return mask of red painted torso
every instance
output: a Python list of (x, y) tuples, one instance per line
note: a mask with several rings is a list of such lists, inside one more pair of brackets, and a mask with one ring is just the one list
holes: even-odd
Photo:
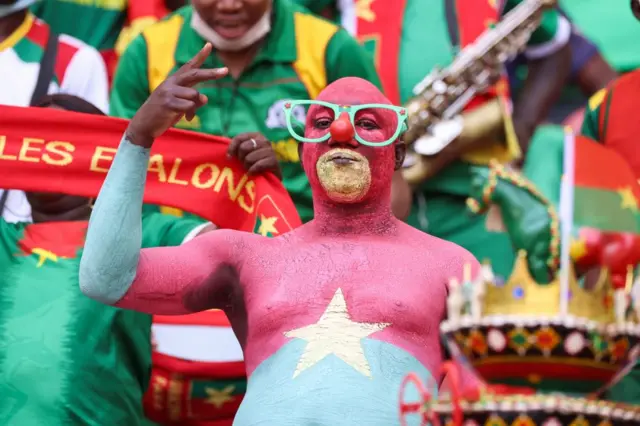
[(305, 239), (305, 226), (282, 237), (270, 240), (253, 236), (246, 238), (253, 243), (247, 244), (248, 254), (241, 269), (240, 281), (244, 291), (248, 334), (245, 345), (245, 359), (249, 375), (263, 361), (274, 353), (289, 340), (284, 333), (318, 322), (338, 289), (342, 290), (348, 311), (353, 321), (363, 323), (390, 323), (391, 325), (369, 336), (395, 345), (410, 353), (431, 371), (436, 372), (442, 359), (439, 334), (439, 324), (446, 314), (446, 284), (451, 276), (461, 276), (464, 261), (478, 263), (466, 251), (455, 245), (420, 232), (400, 222), (397, 235), (381, 237), (363, 236), (357, 242), (332, 238), (311, 240)]

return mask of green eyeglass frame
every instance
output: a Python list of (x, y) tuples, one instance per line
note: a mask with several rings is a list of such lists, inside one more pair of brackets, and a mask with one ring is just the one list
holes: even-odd
[(318, 105), (333, 110), (335, 119), (337, 119), (343, 111), (348, 114), (351, 123), (356, 129), (355, 122), (355, 115), (361, 110), (374, 108), (379, 109), (383, 109), (395, 112), (397, 116), (397, 127), (393, 135), (387, 140), (380, 142), (372, 142), (364, 140), (355, 130), (355, 138), (360, 144), (375, 147), (381, 147), (386, 146), (392, 143), (403, 133), (407, 130), (406, 119), (407, 121), (407, 112), (405, 108), (386, 104), (339, 105), (322, 101), (308, 100), (293, 100), (286, 101), (283, 107), (286, 120), (287, 128), (293, 138), (304, 143), (320, 143), (330, 139), (330, 133), (328, 132), (320, 138), (307, 138), (296, 133), (293, 127), (292, 119), (294, 119), (293, 112), (297, 106), (308, 107), (312, 105)]

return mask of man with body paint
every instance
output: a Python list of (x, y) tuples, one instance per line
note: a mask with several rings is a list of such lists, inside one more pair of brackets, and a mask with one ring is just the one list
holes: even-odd
[[(392, 106), (374, 85), (358, 78), (343, 78), (327, 86), (314, 101), (285, 102), (288, 127), (300, 143), (302, 163), (313, 192), (314, 219), (287, 234), (270, 239), (247, 233), (225, 230), (208, 233), (176, 249), (140, 249), (140, 215), (149, 152), (154, 140), (183, 116), (191, 120), (197, 108), (208, 101), (193, 86), (225, 75), (227, 69), (199, 69), (212, 48), (208, 43), (194, 58), (158, 87), (132, 120), (124, 136), (93, 210), (80, 272), (80, 288), (85, 295), (113, 306), (156, 314), (181, 315), (213, 308), (224, 309), (243, 348), (248, 378), (247, 391), (234, 423), (238, 425), (398, 425), (398, 393), (403, 378), (412, 371), (425, 379), (438, 375), (443, 359), (438, 327), (445, 316), (446, 284), (451, 277), (461, 278), (465, 266), (476, 272), (479, 263), (463, 248), (418, 231), (393, 217), (390, 205), (392, 177), (404, 160), (404, 145), (398, 141), (406, 115), (405, 109)], [(309, 106), (304, 134), (298, 132), (292, 111), (297, 105)], [(462, 382), (470, 387), (476, 384), (475, 378), (467, 377)]]

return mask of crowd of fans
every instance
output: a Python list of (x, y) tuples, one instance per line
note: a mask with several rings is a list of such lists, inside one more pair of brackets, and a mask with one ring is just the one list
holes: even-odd
[[(304, 223), (313, 217), (310, 188), (300, 163), (296, 141), (290, 136), (282, 112), (283, 100), (315, 98), (326, 85), (343, 77), (358, 76), (382, 88), (393, 102), (404, 105), (413, 94), (413, 87), (435, 67), (448, 64), (457, 52), (522, 1), (517, 0), (457, 2), (466, 6), (451, 11), (445, 2), (414, 0), (193, 0), (189, 5), (179, 0), (0, 0), (0, 105), (52, 108), (131, 119), (155, 88), (210, 41), (215, 49), (202, 66), (206, 68), (228, 67), (229, 75), (201, 87), (208, 100), (191, 121), (181, 120), (175, 127), (234, 139), (234, 153), (253, 172), (273, 172), (281, 178)], [(0, 391), (13, 407), (0, 413), (10, 424), (31, 425), (35, 419), (55, 419), (45, 424), (146, 424), (142, 407), (151, 361), (151, 318), (143, 314), (111, 308), (70, 294), (77, 290), (77, 262), (65, 267), (48, 262), (35, 269), (11, 253), (28, 224), (35, 223), (52, 238), (84, 231), (92, 207), (89, 199), (77, 197), (7, 190), (0, 190), (0, 284), (0, 328), (10, 347), (0, 355)], [(489, 157), (522, 166), (532, 139), (543, 138), (547, 124), (565, 124), (579, 131), (587, 100), (624, 72), (634, 69), (640, 62), (629, 22), (632, 18), (626, 3), (597, 1), (560, 1), (562, 9), (547, 12), (523, 54), (505, 68), (505, 79), (489, 96), (508, 96), (513, 106), (512, 119), (516, 137), (504, 146), (448, 146), (443, 152), (434, 177), (411, 188), (397, 171), (392, 192), (392, 212), (412, 226), (465, 247), (479, 259), (490, 258), (498, 275), (507, 276), (515, 258), (506, 234), (487, 231), (487, 217), (466, 215), (465, 162), (481, 163)], [(194, 215), (171, 208), (147, 205), (143, 222), (145, 247), (176, 245), (217, 227)], [(46, 336), (39, 329), (37, 317), (59, 325), (61, 332)], [(32, 294), (40, 292), (48, 302), (34, 308)], [(2, 318), (10, 312), (20, 319), (14, 324)], [(27, 328), (16, 330), (16, 324), (30, 324)]]

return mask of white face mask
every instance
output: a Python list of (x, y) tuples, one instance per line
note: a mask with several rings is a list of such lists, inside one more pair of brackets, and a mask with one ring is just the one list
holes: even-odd
[(269, 8), (256, 24), (252, 27), (241, 37), (234, 39), (228, 39), (223, 37), (209, 26), (205, 22), (194, 8), (191, 21), (191, 26), (197, 34), (207, 41), (211, 42), (214, 48), (221, 51), (239, 51), (249, 47), (268, 34), (271, 29), (271, 8)]
[(26, 9), (36, 2), (38, 0), (17, 0), (16, 2), (8, 5), (0, 5), (0, 18), (7, 16), (19, 11)]

